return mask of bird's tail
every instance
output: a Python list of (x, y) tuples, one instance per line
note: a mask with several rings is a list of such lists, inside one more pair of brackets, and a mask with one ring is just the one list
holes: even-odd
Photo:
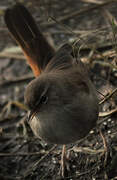
[(54, 54), (54, 50), (49, 44), (43, 35), (40, 31), (35, 22), (33, 18), (26, 8), (22, 5), (18, 3), (10, 9), (7, 9), (4, 16), (5, 22), (11, 34), (18, 44), (19, 44), (23, 51), (25, 56), (35, 75), (36, 76), (37, 76), (44, 70), (46, 66), (53, 56)]

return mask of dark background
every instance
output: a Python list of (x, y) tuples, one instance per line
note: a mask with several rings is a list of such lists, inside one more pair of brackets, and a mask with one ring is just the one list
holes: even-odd
[[(70, 153), (69, 162), (69, 166), (70, 170), (65, 172), (65, 179), (73, 180), (77, 179), (81, 180), (116, 179), (117, 177), (116, 163), (117, 159), (117, 95), (116, 91), (117, 83), (117, 45), (116, 41), (117, 25), (117, 1), (86, 0), (66, 0), (62, 1), (58, 0), (33, 0), (25, 1), (17, 1), (23, 3), (28, 8), (50, 43), (56, 49), (66, 42), (77, 41), (78, 49), (78, 56), (87, 66), (91, 78), (97, 89), (100, 103), (104, 96), (107, 98), (100, 106), (100, 112), (97, 126), (86, 138), (79, 142), (68, 146), (68, 153)], [(3, 18), (5, 9), (12, 6), (16, 1), (12, 0), (0, 1), (0, 179), (5, 179), (49, 180), (62, 179), (59, 175), (61, 152), (61, 147), (48, 144), (38, 139), (32, 134), (31, 130), (26, 121), (27, 117), (27, 111), (24, 105), (24, 91), (28, 83), (34, 78), (32, 72), (26, 62), (20, 48), (16, 48), (16, 43), (11, 38)], [(101, 92), (104, 95), (100, 95)]]

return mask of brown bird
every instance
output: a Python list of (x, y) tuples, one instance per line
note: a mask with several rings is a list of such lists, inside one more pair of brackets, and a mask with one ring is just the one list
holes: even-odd
[[(98, 117), (98, 101), (95, 89), (89, 77), (86, 69), (84, 65), (80, 60), (76, 60), (72, 55), (72, 46), (68, 44), (63, 45), (57, 52), (54, 51), (40, 31), (32, 17), (28, 11), (22, 4), (17, 4), (10, 9), (7, 9), (5, 13), (5, 21), (8, 28), (11, 34), (16, 41), (21, 47), (27, 60), (33, 71), (36, 78), (30, 82), (26, 89), (24, 97), (25, 101), (29, 108), (30, 112), (29, 123), (34, 133), (37, 137), (40, 137), (47, 142), (57, 144), (61, 144), (63, 145), (75, 142), (86, 136), (89, 132), (96, 124)], [(64, 175), (64, 167), (62, 167), (62, 175)]]

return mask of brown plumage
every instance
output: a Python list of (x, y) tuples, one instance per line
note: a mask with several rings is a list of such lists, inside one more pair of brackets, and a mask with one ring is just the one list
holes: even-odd
[(48, 142), (58, 144), (65, 144), (72, 143), (86, 136), (89, 132), (96, 124), (98, 117), (98, 101), (95, 88), (89, 78), (88, 74), (84, 65), (80, 60), (75, 60), (72, 55), (72, 47), (68, 44), (63, 45), (56, 53), (46, 40), (35, 23), (32, 17), (28, 11), (24, 6), (20, 4), (16, 4), (13, 8), (6, 10), (5, 17), (5, 21), (10, 32), (16, 41), (21, 47), (26, 57), (28, 62), (32, 69), (36, 77), (33, 81), (30, 82), (26, 89), (25, 94), (25, 101), (29, 108), (31, 113), (29, 120), (29, 123), (33, 131), (36, 136), (41, 138)]
[(23, 5), (22, 5), (18, 3), (10, 9), (7, 9), (4, 16), (5, 22), (12, 36), (20, 46), (22, 49), (25, 56), (35, 75), (36, 76), (38, 76), (43, 69), (44, 69), (46, 65), (50, 60), (53, 56), (55, 52), (54, 51), (54, 50), (49, 44), (35, 23), (35, 22), (30, 14)]

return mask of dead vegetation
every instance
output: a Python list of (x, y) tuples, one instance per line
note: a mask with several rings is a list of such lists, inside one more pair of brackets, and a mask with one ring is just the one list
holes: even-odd
[[(82, 0), (78, 1), (67, 0), (63, 2), (56, 0), (34, 1), (27, 1), (29, 2), (22, 1), (31, 11), (38, 23), (42, 28), (49, 41), (55, 48), (68, 41), (72, 43), (75, 48), (75, 54), (87, 65), (92, 80), (96, 86), (100, 101), (100, 112), (97, 127), (84, 139), (77, 143), (68, 146), (68, 153), (70, 158), (69, 163), (69, 171), (65, 175), (65, 179), (73, 180), (77, 179), (82, 180), (91, 180), (106, 179), (113, 180), (117, 179), (117, 171), (116, 167), (117, 161), (117, 84), (117, 10), (117, 0)], [(3, 17), (4, 9), (10, 5), (10, 1), (6, 0), (4, 2), (0, 2), (0, 20), (1, 24), (0, 31), (0, 110), (0, 179), (10, 180), (11, 179), (29, 179), (49, 180), (61, 179), (59, 175), (59, 164), (61, 153), (61, 147), (59, 146), (47, 144), (34, 137), (26, 121), (27, 117), (27, 109), (24, 104), (23, 98), (24, 90), (29, 81), (30, 81), (34, 78), (30, 69), (25, 63), (25, 59), (21, 51), (9, 37), (8, 31), (3, 21)]]

